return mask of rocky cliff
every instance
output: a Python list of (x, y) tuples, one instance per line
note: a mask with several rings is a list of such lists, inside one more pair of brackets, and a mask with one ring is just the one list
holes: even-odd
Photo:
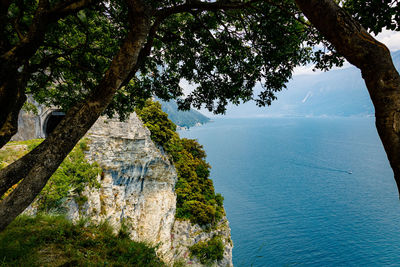
[(114, 119), (99, 118), (87, 135), (89, 149), (86, 156), (91, 161), (97, 162), (104, 171), (98, 178), (101, 188), (87, 189), (83, 194), (89, 199), (84, 205), (78, 205), (72, 197), (67, 203), (68, 216), (74, 221), (84, 216), (98, 222), (108, 220), (116, 229), (123, 224), (128, 227), (132, 240), (145, 241), (158, 246), (158, 254), (169, 264), (180, 262), (193, 266), (202, 266), (201, 260), (191, 256), (190, 249), (194, 244), (207, 241), (216, 236), (221, 240), (224, 247), (223, 258), (213, 263), (214, 266), (232, 266), (232, 246), (229, 224), (225, 217), (210, 229), (193, 224), (188, 221), (175, 219), (176, 203), (175, 184), (177, 180), (177, 173), (167, 156), (152, 142), (149, 131), (134, 113), (125, 123)]

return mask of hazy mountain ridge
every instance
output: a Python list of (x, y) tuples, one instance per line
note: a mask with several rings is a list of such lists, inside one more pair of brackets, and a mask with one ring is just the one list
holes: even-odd
[[(287, 84), (287, 88), (276, 94), (278, 99), (274, 101), (270, 107), (260, 108), (256, 106), (254, 102), (249, 102), (238, 106), (229, 106), (227, 114), (228, 117), (256, 117), (269, 116), (273, 117), (277, 116), (288, 117), (331, 117), (374, 116), (374, 108), (359, 69), (352, 67), (343, 69), (335, 70), (317, 74), (303, 75), (297, 75)], [(400, 69), (400, 50), (392, 53), (392, 58), (397, 69)]]
[(195, 110), (192, 109), (188, 111), (182, 111), (178, 110), (177, 102), (173, 101), (168, 101), (170, 102), (163, 101), (159, 99), (155, 99), (161, 103), (162, 109), (162, 110), (168, 114), (170, 120), (180, 127), (187, 127), (187, 128), (195, 126), (197, 124), (202, 124), (206, 123), (210, 121), (210, 119), (199, 112)]

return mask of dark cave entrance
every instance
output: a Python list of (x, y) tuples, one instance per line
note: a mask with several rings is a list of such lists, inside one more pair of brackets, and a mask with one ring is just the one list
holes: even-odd
[(65, 113), (61, 111), (52, 111), (47, 117), (45, 120), (44, 124), (43, 129), (45, 136), (46, 137), (51, 133), (65, 116)]

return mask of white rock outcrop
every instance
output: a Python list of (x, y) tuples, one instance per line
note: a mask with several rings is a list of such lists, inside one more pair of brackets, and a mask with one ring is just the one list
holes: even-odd
[(175, 220), (176, 201), (175, 186), (177, 179), (177, 173), (167, 156), (160, 151), (151, 140), (149, 131), (135, 114), (132, 114), (125, 123), (114, 119), (99, 118), (87, 135), (89, 147), (87, 158), (91, 161), (96, 161), (103, 169), (102, 175), (98, 177), (101, 187), (97, 189), (87, 189), (84, 193), (89, 200), (79, 208), (72, 198), (67, 204), (69, 217), (74, 220), (85, 217), (98, 222), (106, 220), (118, 230), (122, 222), (127, 225), (132, 239), (139, 241), (146, 241), (153, 245), (158, 245), (158, 255), (171, 265), (176, 261), (180, 261), (191, 266), (202, 266), (198, 260), (190, 258), (189, 247), (200, 241), (206, 240), (216, 235), (221, 236), (225, 246), (224, 259), (216, 263), (215, 266), (232, 266), (232, 245), (228, 221), (224, 217), (214, 230), (206, 231), (197, 225), (193, 225), (187, 221)]
[(191, 259), (190, 256), (189, 248), (195, 244), (202, 241), (206, 241), (210, 239), (214, 236), (220, 236), (224, 245), (224, 252), (222, 260), (214, 264), (214, 266), (233, 266), (232, 259), (232, 254), (233, 244), (230, 235), (230, 231), (229, 224), (226, 218), (224, 218), (211, 230), (206, 230), (198, 225), (192, 224), (188, 221), (184, 221), (176, 220), (173, 227), (171, 245), (171, 252), (173, 255), (169, 258), (181, 260), (188, 266), (203, 266), (198, 259)]

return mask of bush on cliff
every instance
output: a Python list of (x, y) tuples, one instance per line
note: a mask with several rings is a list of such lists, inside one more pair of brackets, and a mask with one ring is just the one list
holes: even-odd
[(155, 249), (143, 243), (134, 242), (129, 239), (129, 235), (122, 231), (118, 234), (114, 234), (112, 228), (107, 224), (96, 225), (81, 221), (75, 225), (64, 217), (60, 216), (39, 215), (35, 217), (21, 215), (0, 234), (0, 266), (139, 266), (166, 266), (156, 255)]
[(170, 157), (173, 162), (178, 174), (178, 181), (176, 184), (177, 201), (176, 218), (187, 219), (194, 223), (202, 225), (212, 225), (219, 221), (224, 215), (223, 203), (223, 197), (219, 194), (215, 194), (212, 180), (209, 178), (211, 166), (206, 161), (206, 154), (201, 145), (195, 140), (182, 138), (175, 132), (176, 126), (168, 118), (167, 114), (163, 112), (159, 103), (148, 100), (142, 109), (135, 109), (138, 115), (151, 132), (151, 138), (157, 145), (161, 146)]
[(190, 247), (190, 251), (192, 256), (194, 256), (198, 258), (202, 264), (211, 264), (215, 261), (222, 260), (223, 258), (224, 246), (220, 237), (219, 236), (215, 236), (209, 240), (199, 242)]
[[(97, 176), (102, 171), (97, 163), (90, 163), (86, 160), (84, 152), (87, 148), (87, 144), (88, 140), (82, 139), (78, 144), (65, 159), (49, 180), (41, 192), (36, 198), (35, 201), (38, 211), (45, 212), (62, 212), (61, 208), (63, 201), (67, 196), (73, 196), (78, 204), (82, 204), (87, 201), (82, 194), (85, 187), (98, 187)], [(43, 141), (43, 139), (32, 140), (11, 142), (11, 144), (6, 146), (0, 150), (0, 162), (6, 166), (33, 149)], [(6, 197), (17, 185), (14, 185), (2, 198)]]
[(39, 211), (43, 211), (47, 212), (57, 210), (62, 206), (63, 200), (69, 196), (73, 196), (79, 206), (85, 203), (88, 200), (82, 194), (86, 186), (90, 188), (96, 187), (97, 189), (100, 185), (97, 180), (97, 176), (102, 172), (102, 170), (97, 163), (89, 163), (85, 157), (84, 151), (88, 149), (86, 142), (89, 141), (84, 139), (80, 141), (76, 147), (72, 150), (49, 180), (45, 187), (36, 199)]

